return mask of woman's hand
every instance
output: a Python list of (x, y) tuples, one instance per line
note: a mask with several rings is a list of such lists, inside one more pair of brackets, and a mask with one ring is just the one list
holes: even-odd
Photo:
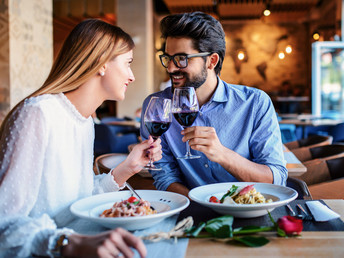
[(139, 253), (141, 257), (145, 257), (147, 252), (146, 248), (142, 240), (124, 229), (118, 227), (117, 229), (110, 231), (105, 232), (100, 234), (89, 236), (74, 234), (69, 236), (69, 244), (62, 249), (62, 256), (66, 257), (119, 257), (121, 253), (125, 257), (134, 257), (134, 252), (129, 248), (131, 247), (136, 249)]
[(153, 162), (161, 159), (162, 157), (161, 142), (160, 138), (154, 141), (150, 135), (148, 139), (136, 145), (125, 160), (114, 169), (112, 170), (112, 174), (115, 180), (120, 186), (124, 184), (130, 177), (142, 170), (143, 167), (148, 164), (150, 157)]
[(142, 170), (143, 167), (148, 164), (150, 157), (152, 161), (152, 162), (160, 160), (162, 158), (161, 141), (159, 137), (155, 142), (151, 136), (149, 136), (149, 138), (145, 141), (136, 145), (130, 153), (126, 160), (124, 162), (127, 166), (131, 170), (133, 174), (137, 173)]

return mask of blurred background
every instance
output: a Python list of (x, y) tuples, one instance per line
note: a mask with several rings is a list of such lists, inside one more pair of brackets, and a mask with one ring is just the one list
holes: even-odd
[(147, 95), (159, 90), (161, 85), (168, 80), (167, 74), (161, 65), (158, 56), (162, 50), (163, 43), (160, 37), (159, 22), (165, 15), (183, 12), (202, 11), (212, 15), (222, 23), (226, 34), (227, 51), (221, 75), (222, 79), (229, 83), (245, 85), (262, 89), (270, 95), (279, 114), (302, 114), (325, 115), (338, 118), (344, 114), (343, 72), (342, 19), (342, 0), (29, 0), (1, 0), (0, 8), (0, 123), (6, 114), (17, 102), (40, 86), (48, 74), (53, 60), (67, 35), (76, 24), (87, 18), (99, 18), (121, 27), (132, 36), (136, 44), (134, 52), (134, 62), (132, 66), (136, 81), (129, 86), (126, 99), (121, 103), (107, 102), (96, 112), (101, 116), (113, 116), (121, 118), (135, 119), (135, 112), (140, 106)]

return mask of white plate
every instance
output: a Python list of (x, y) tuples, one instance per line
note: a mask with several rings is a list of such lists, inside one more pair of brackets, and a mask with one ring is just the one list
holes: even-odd
[[(194, 188), (189, 193), (189, 197), (194, 201), (202, 205), (210, 208), (219, 213), (231, 215), (235, 217), (244, 218), (250, 218), (257, 217), (265, 215), (269, 211), (271, 211), (275, 208), (287, 204), (293, 200), (297, 198), (297, 192), (293, 189), (286, 187), (278, 185), (263, 183), (241, 182), (233, 182), (229, 183), (221, 183), (206, 185)], [(232, 185), (236, 185), (242, 187), (252, 184), (254, 184), (255, 189), (268, 199), (272, 199), (274, 201), (271, 203), (257, 204), (230, 204), (210, 203), (208, 199), (212, 196), (215, 196), (219, 199), (230, 189)]]
[(164, 219), (173, 215), (185, 209), (190, 203), (189, 199), (182, 195), (176, 193), (153, 190), (137, 190), (137, 193), (145, 200), (149, 201), (158, 213), (146, 216), (130, 217), (106, 218), (102, 218), (98, 216), (106, 209), (112, 208), (113, 203), (128, 199), (131, 195), (130, 191), (123, 191), (107, 193), (91, 196), (77, 201), (71, 205), (70, 209), (73, 214), (81, 218), (89, 220), (108, 228), (122, 227), (128, 230), (137, 230), (150, 227), (158, 223)]

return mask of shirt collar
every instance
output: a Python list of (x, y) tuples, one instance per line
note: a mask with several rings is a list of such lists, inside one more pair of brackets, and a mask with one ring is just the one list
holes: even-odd
[(227, 102), (228, 100), (228, 91), (226, 87), (224, 82), (218, 77), (217, 78), (218, 83), (215, 92), (212, 97), (210, 101), (221, 102)]

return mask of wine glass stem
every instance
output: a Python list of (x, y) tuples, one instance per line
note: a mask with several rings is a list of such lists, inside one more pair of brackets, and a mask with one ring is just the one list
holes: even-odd
[(148, 164), (149, 167), (153, 167), (154, 166), (152, 161), (151, 156)]
[[(150, 167), (154, 167), (154, 165), (152, 161), (151, 155), (149, 155), (150, 157), (149, 158), (149, 162), (147, 166)], [(160, 137), (153, 136), (152, 135), (153, 141), (154, 142)]]
[(192, 155), (190, 149), (189, 140), (187, 140), (186, 145), (186, 149), (187, 151), (185, 156), (191, 156)]

